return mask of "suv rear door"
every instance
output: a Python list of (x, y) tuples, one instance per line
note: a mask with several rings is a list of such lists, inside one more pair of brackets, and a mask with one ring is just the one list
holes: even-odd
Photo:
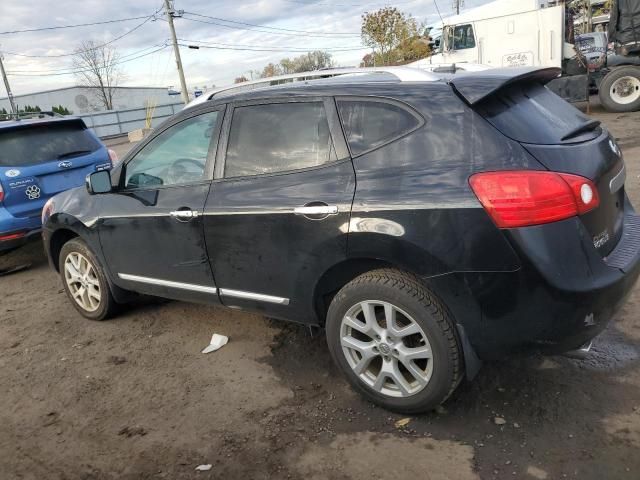
[(8, 127), (0, 128), (0, 181), (5, 192), (4, 207), (15, 217), (38, 217), (45, 202), (50, 196), (83, 184), (86, 175), (95, 171), (98, 165), (111, 168), (107, 150), (87, 128), (81, 119), (56, 120), (52, 121), (41, 121)]
[(313, 289), (318, 278), (330, 267), (346, 257), (346, 240), (355, 185), (355, 175), (332, 99), (307, 97), (237, 103), (226, 118), (216, 164), (215, 180), (205, 207), (205, 241), (223, 304), (268, 312), (272, 316), (307, 319), (313, 314)]

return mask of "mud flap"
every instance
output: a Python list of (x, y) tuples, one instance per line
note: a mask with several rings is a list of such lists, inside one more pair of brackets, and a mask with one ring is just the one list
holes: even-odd
[(551, 81), (545, 86), (551, 91), (570, 103), (582, 102), (588, 100), (589, 90), (589, 78), (587, 74), (581, 75), (564, 76)]
[(482, 366), (482, 362), (478, 357), (473, 347), (470, 343), (463, 326), (457, 322), (456, 326), (462, 346), (465, 365), (465, 372), (467, 380), (470, 381), (474, 379)]

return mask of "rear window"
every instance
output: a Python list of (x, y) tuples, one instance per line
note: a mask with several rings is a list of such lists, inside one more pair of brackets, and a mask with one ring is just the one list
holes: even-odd
[(26, 128), (0, 130), (0, 166), (27, 166), (62, 159), (93, 152), (99, 149), (101, 144), (79, 123), (69, 123), (34, 125)]
[(418, 115), (399, 105), (385, 101), (371, 100), (359, 100), (338, 100), (337, 105), (352, 156), (356, 156), (388, 143), (416, 129), (423, 123)]
[[(537, 144), (558, 144), (567, 141), (577, 142), (587, 140), (598, 135), (600, 131), (596, 124), (574, 107), (540, 84), (529, 84), (516, 84), (506, 88), (484, 100), (476, 107), (477, 111), (503, 134), (519, 142)], [(591, 124), (594, 128), (587, 128)]]

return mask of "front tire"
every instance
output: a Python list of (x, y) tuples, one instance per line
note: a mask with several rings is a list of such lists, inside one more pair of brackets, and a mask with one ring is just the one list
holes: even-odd
[(602, 81), (599, 87), (599, 96), (601, 104), (609, 111), (614, 112), (631, 112), (640, 110), (640, 67), (627, 66), (616, 68), (607, 74)]
[(332, 358), (355, 389), (372, 402), (393, 411), (411, 414), (433, 409), (447, 399), (461, 381), (463, 372), (462, 353), (453, 322), (443, 306), (415, 276), (394, 269), (382, 269), (365, 273), (344, 286), (335, 296), (328, 310), (326, 326), (327, 341)]
[(86, 318), (93, 320), (104, 320), (112, 316), (117, 309), (117, 305), (113, 297), (104, 271), (95, 255), (83, 240), (79, 238), (74, 238), (63, 245), (59, 257), (59, 269), (62, 279), (63, 285), (69, 299), (78, 312)]

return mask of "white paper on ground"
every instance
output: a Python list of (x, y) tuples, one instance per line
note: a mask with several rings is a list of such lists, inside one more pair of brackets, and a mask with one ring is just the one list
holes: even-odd
[(202, 464), (204, 465), (200, 465), (195, 468), (196, 471), (207, 471), (211, 469), (213, 465), (209, 464)]
[(213, 334), (210, 344), (206, 348), (201, 351), (204, 354), (210, 353), (219, 349), (228, 343), (228, 337), (223, 335)]

